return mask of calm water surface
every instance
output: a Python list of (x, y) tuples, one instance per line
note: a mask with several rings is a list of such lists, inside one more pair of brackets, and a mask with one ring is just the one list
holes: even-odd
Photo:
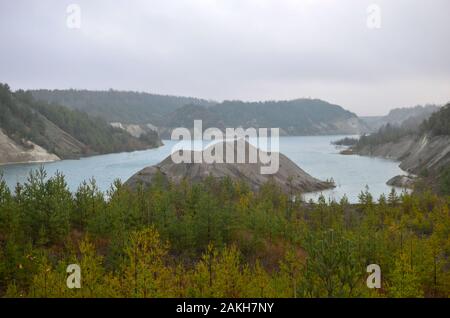
[[(398, 166), (398, 162), (377, 158), (364, 157), (355, 155), (349, 156), (338, 154), (341, 149), (331, 144), (331, 142), (346, 136), (302, 136), (300, 137), (280, 137), (280, 151), (292, 160), (304, 170), (313, 176), (323, 180), (333, 178), (337, 187), (334, 189), (321, 192), (325, 197), (338, 200), (345, 194), (351, 202), (356, 202), (359, 194), (367, 185), (370, 191), (376, 198), (383, 193), (387, 194), (391, 191), (391, 187), (386, 185), (386, 181), (392, 177), (404, 173)], [(65, 160), (51, 163), (37, 164), (23, 164), (0, 166), (0, 170), (3, 170), (4, 178), (9, 186), (13, 188), (18, 182), (22, 183), (26, 181), (28, 175), (31, 170), (44, 166), (49, 176), (53, 175), (57, 171), (61, 171), (66, 177), (67, 182), (71, 190), (75, 191), (81, 182), (94, 177), (100, 189), (104, 191), (108, 189), (113, 181), (118, 178), (125, 181), (135, 173), (147, 166), (156, 164), (170, 154), (177, 141), (164, 141), (164, 146), (156, 149), (126, 153), (103, 155), (75, 160)], [(316, 200), (321, 193), (304, 194), (304, 198)]]

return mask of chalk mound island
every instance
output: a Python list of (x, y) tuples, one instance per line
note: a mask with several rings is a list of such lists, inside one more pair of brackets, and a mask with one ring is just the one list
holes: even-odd
[[(217, 178), (223, 178), (228, 177), (235, 181), (244, 181), (254, 190), (258, 190), (261, 185), (271, 180), (277, 184), (285, 192), (295, 191), (300, 192), (311, 192), (334, 188), (334, 183), (319, 180), (311, 176), (284, 155), (280, 153), (276, 153), (278, 155), (279, 161), (278, 171), (272, 174), (261, 174), (261, 167), (268, 167), (267, 161), (259, 159), (276, 154), (269, 154), (253, 146), (246, 141), (239, 142), (233, 141), (222, 141), (208, 147), (202, 151), (197, 152), (188, 150), (183, 150), (183, 157), (192, 159), (188, 162), (194, 162), (194, 156), (198, 156), (201, 154), (203, 159), (205, 154), (216, 154), (213, 148), (222, 147), (223, 151), (223, 163), (206, 163), (204, 159), (201, 163), (174, 163), (170, 155), (157, 165), (146, 167), (131, 177), (125, 184), (135, 189), (138, 185), (149, 186), (156, 175), (160, 175), (167, 181), (178, 183), (185, 179), (191, 182), (199, 182), (210, 176)], [(245, 149), (245, 158), (243, 163), (225, 163), (226, 156), (235, 155), (233, 162), (237, 162), (237, 155), (244, 153)], [(256, 160), (249, 160), (249, 155), (255, 152), (259, 153)]]

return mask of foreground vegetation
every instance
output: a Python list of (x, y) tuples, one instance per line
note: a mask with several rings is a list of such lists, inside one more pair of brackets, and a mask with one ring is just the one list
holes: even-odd
[[(132, 191), (117, 181), (107, 193), (100, 193), (93, 180), (82, 184), (74, 195), (68, 189), (62, 174), (48, 178), (42, 169), (31, 174), (27, 182), (17, 186), (12, 194), (4, 181), (0, 182), (0, 295), (8, 297), (446, 297), (450, 296), (450, 232), (449, 197), (439, 197), (430, 193), (398, 195), (394, 192), (375, 201), (367, 190), (361, 193), (359, 204), (351, 205), (344, 199), (339, 202), (326, 202), (322, 197), (317, 204), (294, 202), (272, 184), (267, 184), (256, 194), (244, 184), (212, 179), (198, 184), (167, 185), (156, 180), (151, 188)], [(369, 289), (366, 285), (366, 265), (379, 264), (382, 271), (382, 289)], [(82, 289), (68, 289), (66, 267), (70, 264), (80, 264)]]

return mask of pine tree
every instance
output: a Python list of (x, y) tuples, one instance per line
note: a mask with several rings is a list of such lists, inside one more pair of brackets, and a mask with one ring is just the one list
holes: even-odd
[(411, 258), (409, 254), (401, 252), (395, 261), (394, 268), (390, 276), (388, 291), (389, 296), (394, 297), (408, 298), (415, 297), (423, 297), (423, 292), (421, 288), (418, 275), (414, 268), (411, 264)]
[(161, 241), (158, 232), (152, 227), (131, 233), (130, 239), (125, 251), (127, 257), (127, 261), (123, 270), (124, 278), (127, 283), (125, 287), (125, 295), (128, 297), (166, 297), (172, 295), (171, 284), (173, 278), (173, 274), (170, 268), (165, 265), (164, 260), (167, 254), (167, 245)]

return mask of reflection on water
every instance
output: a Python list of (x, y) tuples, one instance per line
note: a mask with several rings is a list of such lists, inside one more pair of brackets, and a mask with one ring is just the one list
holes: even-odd
[[(351, 202), (357, 202), (358, 194), (368, 186), (371, 193), (376, 198), (383, 193), (388, 194), (392, 188), (386, 185), (386, 181), (392, 177), (404, 173), (398, 166), (399, 163), (383, 159), (358, 156), (339, 155), (340, 149), (330, 143), (345, 136), (303, 136), (301, 137), (280, 137), (280, 151), (292, 160), (304, 170), (315, 177), (324, 180), (333, 178), (337, 188), (320, 192), (327, 198), (333, 198), (338, 200), (345, 194)], [(170, 154), (174, 146), (179, 146), (178, 141), (164, 141), (164, 146), (156, 149), (126, 153), (103, 155), (75, 160), (66, 160), (57, 162), (40, 164), (25, 164), (9, 165), (0, 167), (4, 174), (4, 178), (10, 187), (14, 187), (17, 182), (25, 182), (30, 170), (44, 166), (49, 176), (57, 171), (61, 171), (65, 176), (70, 189), (74, 192), (82, 181), (94, 177), (100, 189), (104, 191), (108, 189), (113, 181), (118, 178), (125, 181), (135, 173), (147, 166), (156, 164)], [(303, 194), (305, 199), (317, 199), (320, 193)], [(189, 149), (189, 144), (184, 142), (181, 147)], [(250, 140), (254, 145), (256, 140)]]

